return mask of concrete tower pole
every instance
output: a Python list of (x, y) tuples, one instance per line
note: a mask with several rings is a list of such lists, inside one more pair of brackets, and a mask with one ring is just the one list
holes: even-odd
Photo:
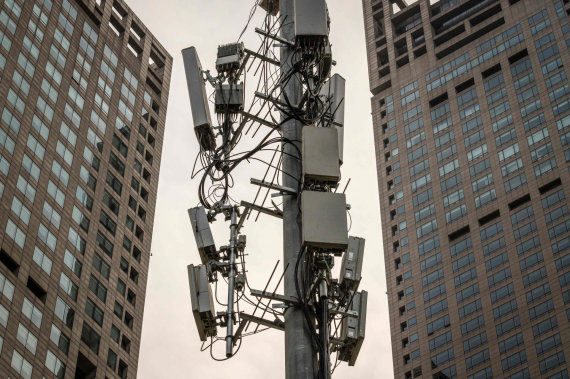
[[(302, 309), (298, 307), (289, 307), (285, 313), (285, 365), (286, 379), (314, 379), (316, 354), (313, 348), (310, 331)], [(298, 198), (294, 196), (284, 196), (283, 209), (283, 245), (284, 265), (287, 269), (284, 276), (284, 293), (286, 297), (297, 297), (295, 285), (295, 265), (301, 250), (301, 222)], [(289, 144), (283, 144), (284, 151), (282, 164), (283, 174), (283, 185), (292, 188), (298, 188), (302, 173), (301, 168), (301, 160), (298, 151)], [(289, 41), (294, 41), (295, 37), (294, 18), (294, 0), (280, 0), (281, 37)], [(299, 151), (301, 151), (302, 123), (293, 119), (282, 124), (281, 129), (283, 137), (298, 142)], [(282, 86), (283, 91), (292, 105), (298, 105), (302, 96), (302, 86), (300, 81), (293, 78)], [(290, 46), (282, 45), (280, 57), (282, 78), (291, 70), (292, 56), (295, 52)], [(300, 264), (300, 272), (304, 265)], [(282, 115), (282, 121), (286, 116)]]

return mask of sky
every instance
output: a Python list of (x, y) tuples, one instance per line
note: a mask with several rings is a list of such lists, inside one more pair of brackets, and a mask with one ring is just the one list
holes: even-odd
[[(200, 262), (186, 209), (198, 205), (198, 178), (191, 180), (191, 173), (198, 146), (194, 133), (180, 50), (190, 46), (197, 48), (203, 66), (215, 72), (215, 57), (218, 45), (235, 41), (244, 27), (255, 0), (131, 0), (127, 3), (174, 58), (159, 183), (138, 370), (140, 379), (201, 377), (224, 378), (231, 374), (235, 378), (284, 378), (284, 337), (282, 332), (270, 330), (244, 339), (241, 349), (232, 359), (222, 362), (213, 361), (207, 351), (200, 352), (201, 345), (191, 311), (186, 265)], [(366, 238), (363, 277), (359, 289), (369, 291), (365, 341), (355, 366), (350, 368), (343, 362), (334, 373), (335, 378), (393, 376), (386, 288), (372, 125), (362, 8), (361, 1), (327, 0), (332, 23), (330, 39), (333, 46), (333, 58), (338, 63), (332, 70), (346, 78), (345, 139), (341, 188), (351, 179), (347, 192), (347, 201), (351, 206), (352, 225), (350, 235)], [(247, 266), (249, 282), (253, 288), (263, 289), (277, 260), (282, 259), (282, 221), (262, 214), (256, 222), (251, 217), (242, 230), (247, 236)], [(236, 199), (252, 201), (256, 189), (248, 182), (251, 177), (262, 178), (263, 166), (252, 165), (236, 171), (235, 188), (231, 194)], [(247, 48), (256, 50), (260, 43), (254, 28), (262, 25), (263, 9), (258, 9), (242, 39)], [(229, 226), (220, 220), (212, 226), (217, 245), (228, 244)], [(214, 346), (214, 356), (223, 357), (223, 342)], [(225, 334), (225, 329), (219, 329), (219, 333)]]

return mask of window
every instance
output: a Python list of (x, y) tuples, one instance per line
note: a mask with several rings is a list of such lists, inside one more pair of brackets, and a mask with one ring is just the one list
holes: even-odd
[(480, 108), (479, 104), (480, 103), (476, 102), (460, 110), (460, 120), (464, 120), (469, 117), (478, 112), (479, 112)]
[(39, 247), (35, 246), (34, 251), (33, 257), (33, 261), (45, 272), (49, 275), (51, 274), (52, 262), (52, 261), (47, 255), (43, 253)]
[(481, 328), (485, 325), (484, 319), (482, 315), (479, 315), (479, 316), (473, 319), (462, 324), (461, 323), (461, 327), (462, 335), (465, 336)]
[(469, 249), (471, 249), (472, 245), (471, 237), (467, 237), (467, 238), (460, 241), (450, 246), (450, 252), (452, 257), (454, 257), (468, 250)]
[(69, 174), (61, 165), (58, 161), (54, 159), (52, 163), (52, 169), (51, 167), (52, 172), (61, 182), (65, 187), (67, 187), (69, 180)]
[(116, 368), (117, 362), (117, 354), (110, 349), (109, 348), (107, 359), (107, 366), (113, 370), (113, 372)]
[(492, 254), (505, 247), (506, 243), (504, 237), (502, 237), (485, 245), (483, 245), (483, 251), (485, 256), (491, 255)]
[(524, 341), (522, 333), (517, 333), (517, 334), (507, 338), (506, 339), (499, 342), (499, 346), (500, 354), (503, 354), (512, 350), (524, 344)]
[(491, 117), (491, 119), (494, 119), (502, 115), (506, 112), (510, 110), (510, 102), (507, 100), (494, 107), (489, 109), (489, 113)]
[(46, 201), (45, 200), (44, 205), (42, 212), (43, 216), (56, 228), (59, 229), (61, 221), (61, 217), (59, 213)]
[(81, 341), (85, 343), (95, 354), (99, 354), (98, 353), (100, 342), (100, 336), (84, 321), (81, 334)]
[(428, 319), (446, 310), (447, 308), (447, 299), (444, 299), (428, 307), (426, 307), (425, 311), (426, 319)]
[(64, 379), (66, 367), (64, 363), (54, 354), (48, 349), (46, 357), (45, 366), (59, 379)]
[(438, 237), (437, 235), (433, 237), (422, 242), (422, 243), (418, 244), (418, 253), (421, 257), (422, 256), (440, 247), (439, 239), (439, 235)]
[(526, 354), (525, 350), (523, 350), (509, 356), (506, 358), (501, 360), (501, 364), (503, 372), (507, 372), (513, 368), (518, 366), (526, 362), (527, 362)]
[(79, 184), (77, 187), (76, 194), (76, 198), (80, 203), (81, 204), (90, 211), (92, 210), (93, 203), (93, 199), (87, 193)]
[(440, 167), (439, 168), (439, 173), (440, 177), (441, 177), (445, 176), (459, 168), (459, 163), (458, 159), (456, 159)]
[(52, 324), (50, 335), (50, 339), (61, 351), (67, 355), (69, 350), (70, 340), (55, 324)]
[(57, 317), (62, 321), (71, 329), (73, 325), (74, 317), (74, 310), (58, 296), (56, 300), (56, 303), (54, 312)]
[(469, 317), (482, 309), (482, 304), (480, 299), (477, 299), (459, 308), (459, 311), (460, 319), (463, 319)]
[(476, 284), (471, 285), (456, 293), (457, 302), (458, 304), (466, 300), (479, 294), (479, 287), (478, 283), (474, 283)]
[(68, 240), (75, 248), (78, 251), (82, 254), (85, 252), (87, 244), (85, 240), (74, 228), (70, 226), (68, 234)]
[(556, 159), (553, 157), (549, 159), (535, 166), (534, 165), (535, 177), (539, 177), (546, 174), (551, 171), (557, 167)]
[(539, 362), (540, 372), (543, 374), (553, 369), (562, 365), (566, 362), (565, 359), (564, 353), (562, 351), (548, 357), (544, 359)]
[(414, 208), (419, 206), (433, 199), (433, 192), (431, 188), (430, 188), (418, 194), (413, 197), (413, 202)]
[(485, 79), (484, 85), (485, 91), (488, 92), (496, 88), (505, 82), (502, 74), (501, 73), (499, 74), (486, 80)]
[(81, 277), (82, 265), (82, 264), (70, 251), (66, 249), (64, 257), (64, 262), (69, 269), (79, 278)]
[(437, 220), (432, 220), (428, 222), (417, 228), (416, 233), (417, 231), (417, 238), (419, 239), (424, 237), (437, 230), (438, 229), (437, 224)]
[(537, 353), (537, 357), (545, 353), (554, 349), (562, 344), (560, 335), (561, 334), (558, 333), (546, 338), (539, 342), (535, 344), (536, 349)]
[(445, 180), (441, 182), (441, 189), (443, 193), (444, 193), (456, 187), (462, 183), (462, 178), (460, 173), (457, 174), (452, 176)]
[(524, 225), (519, 228), (514, 230), (515, 241), (517, 241), (525, 237), (529, 234), (532, 233), (537, 230), (536, 222), (532, 221), (531, 222)]
[[(446, 208), (464, 199), (464, 194), (463, 189), (460, 189), (444, 197), (443, 200), (444, 207)], [(434, 212), (435, 214), (435, 209)]]
[(414, 213), (416, 223), (421, 221), (435, 214), (435, 204), (431, 204), (427, 206)]
[(114, 191), (120, 196), (122, 191), (122, 184), (109, 170), (107, 173), (106, 180), (107, 184), (109, 184)]
[(540, 336), (558, 327), (556, 316), (552, 316), (551, 318), (547, 319), (536, 324), (532, 326), (533, 334), (535, 338)]
[(25, 359), (23, 357), (16, 349), (14, 349), (11, 362), (11, 367), (20, 375), (25, 379), (31, 379), (33, 367), (32, 364)]
[(468, 357), (465, 359), (466, 367), (467, 371), (471, 370), (477, 366), (489, 360), (490, 358), (489, 349), (485, 349), (473, 355)]
[(449, 331), (439, 336), (434, 338), (429, 341), (430, 351), (433, 351), (452, 342), (452, 336), (451, 331)]
[(96, 278), (92, 275), (90, 278), (89, 287), (92, 292), (104, 303), (106, 302), (107, 290), (105, 286)]
[(525, 288), (527, 288), (540, 281), (546, 277), (546, 271), (545, 267), (542, 267), (536, 270), (535, 270), (528, 274), (523, 276), (523, 283)]
[(514, 287), (512, 283), (510, 283), (496, 290), (491, 292), (490, 295), (492, 304), (493, 304), (502, 300), (514, 294)]
[(95, 253), (93, 257), (93, 267), (95, 267), (97, 271), (101, 273), (101, 274), (104, 278), (109, 279), (110, 269), (110, 265), (104, 261), (102, 257)]
[(565, 200), (565, 198), (563, 190), (560, 190), (542, 199), (542, 205), (545, 210), (564, 200)]
[(533, 321), (536, 319), (541, 317), (553, 311), (554, 309), (554, 304), (552, 300), (553, 299), (550, 299), (533, 307), (529, 309), (530, 320)]
[(422, 261), (420, 265), (422, 273), (423, 272), (424, 272), (431, 268), (436, 266), (442, 263), (441, 253), (437, 253), (437, 254)]
[(449, 224), (461, 218), (467, 214), (467, 209), (465, 204), (462, 204), (462, 205), (453, 209), (446, 213), (446, 223)]
[(24, 299), (22, 307), (22, 314), (23, 314), (39, 329), (41, 326), (42, 319), (43, 315), (41, 311), (30, 301), (25, 297), (24, 298)]
[(104, 313), (91, 299), (87, 298), (86, 302), (85, 311), (97, 324), (101, 326), (103, 325), (103, 321)]
[[(114, 237), (116, 229), (116, 224), (105, 211), (101, 211), (100, 216), (100, 222)], [(112, 248), (111, 246), (111, 250), (112, 252)]]
[(39, 228), (38, 232), (38, 236), (46, 245), (52, 252), (54, 252), (56, 247), (57, 239), (49, 230), (49, 229), (42, 224), (41, 222)]
[(431, 362), (432, 368), (436, 368), (454, 359), (454, 352), (453, 348), (449, 349), (431, 357)]
[(509, 301), (494, 308), (493, 311), (494, 319), (496, 320), (503, 317), (508, 314), (515, 312), (518, 308), (517, 304), (516, 299), (514, 299)]
[(114, 246), (112, 242), (99, 231), (97, 233), (96, 242), (97, 246), (101, 248), (109, 257), (112, 257), (113, 253)]
[(479, 334), (470, 338), (463, 342), (464, 353), (466, 353), (479, 347), (480, 346), (484, 345), (487, 343), (487, 339), (486, 332), (483, 332)]
[(496, 328), (497, 337), (501, 337), (501, 336), (510, 332), (520, 327), (520, 320), (519, 316), (514, 316), (514, 317), (503, 322), (497, 325)]
[(23, 223), (27, 225), (29, 224), (31, 213), (27, 207), (15, 196), (14, 196), (11, 207), (12, 212), (17, 216), (18, 216)]
[(438, 163), (442, 162), (451, 157), (457, 153), (457, 149), (455, 144), (454, 144), (437, 153), (437, 157)]
[(37, 347), (38, 340), (23, 324), (19, 323), (17, 334), (17, 340), (28, 350), (34, 355), (35, 355)]
[(453, 271), (456, 272), (474, 263), (475, 261), (474, 255), (473, 253), (469, 253), (469, 254), (453, 262)]
[(75, 301), (77, 300), (78, 288), (76, 284), (64, 273), (62, 271), (60, 278), (60, 288), (67, 294), (68, 294), (71, 299)]
[(489, 272), (507, 263), (508, 263), (508, 256), (506, 252), (503, 252), (503, 253), (496, 256), (486, 261), (486, 271)]
[(508, 267), (488, 277), (488, 280), (489, 288), (491, 288), (496, 285), (510, 278), (511, 274), (510, 267)]
[(491, 167), (489, 158), (486, 159), (475, 164), (469, 167), (470, 175), (472, 178), (477, 176), (487, 170)]
[(490, 173), (472, 182), (472, 185), (473, 193), (476, 193), (485, 188), (493, 184), (494, 182), (492, 173)]
[(6, 234), (12, 238), (21, 249), (25, 248), (24, 247), (25, 242), (26, 238), (26, 234), (18, 227), (16, 225), (11, 219), (8, 219), (7, 225), (6, 228)]

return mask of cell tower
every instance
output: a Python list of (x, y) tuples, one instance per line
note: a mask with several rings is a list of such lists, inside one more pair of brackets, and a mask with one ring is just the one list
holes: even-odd
[[(354, 366), (365, 335), (367, 291), (359, 291), (365, 239), (348, 236), (346, 189), (339, 191), (343, 153), (345, 80), (338, 74), (331, 75), (334, 63), (329, 37), (330, 21), (326, 0), (256, 0), (250, 16), (259, 8), (265, 11), (263, 26), (254, 30), (262, 39), (257, 50), (249, 50), (240, 41), (219, 46), (215, 65), (217, 76), (203, 69), (195, 49), (191, 47), (182, 51), (196, 136), (200, 146), (198, 158), (200, 179), (199, 194), (200, 205), (188, 211), (200, 258), (201, 264), (188, 266), (192, 310), (201, 340), (211, 350), (216, 341), (225, 340), (225, 359), (233, 357), (245, 337), (269, 327), (285, 331), (286, 378), (330, 378), (335, 367), (342, 361)], [(252, 289), (247, 279), (246, 262), (246, 237), (240, 231), (253, 213), (283, 219), (283, 272), (273, 290), (269, 289), (279, 262), (275, 266), (263, 290)], [(230, 196), (230, 190), (235, 184), (232, 174), (238, 165), (258, 160), (268, 166), (262, 179), (251, 178), (251, 184), (257, 188), (254, 202), (237, 201)], [(229, 245), (217, 247), (209, 225), (220, 215), (229, 224)], [(245, 106), (245, 77), (258, 79), (252, 103)], [(227, 282), (227, 298), (219, 302), (216, 289)], [(341, 261), (340, 276), (334, 279), (331, 269), (337, 261)], [(217, 124), (212, 123), (209, 103), (213, 103)], [(269, 151), (271, 156), (270, 163), (259, 157)], [(213, 87), (213, 94), (208, 97), (207, 82)], [(331, 354), (336, 354), (336, 363), (331, 369)], [(226, 309), (216, 312), (215, 301)], [(283, 204), (277, 205), (272, 199), (281, 197)], [(253, 332), (247, 332), (250, 324), (257, 324)], [(275, 293), (282, 283), (284, 294)], [(225, 338), (217, 334), (225, 328)], [(243, 312), (245, 303), (251, 307)]]

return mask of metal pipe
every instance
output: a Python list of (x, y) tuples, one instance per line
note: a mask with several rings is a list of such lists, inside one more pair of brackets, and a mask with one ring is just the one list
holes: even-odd
[(229, 261), (229, 266), (230, 268), (228, 280), (228, 292), (227, 315), (227, 324), (226, 347), (226, 357), (230, 358), (233, 354), (233, 323), (234, 319), (233, 314), (233, 309), (235, 285), (235, 262), (236, 256), (237, 234), (236, 230), (237, 228), (237, 208), (235, 205), (231, 210), (230, 240)]
[(323, 347), (322, 356), (320, 356), (319, 366), (321, 373), (321, 377), (325, 379), (330, 379), (331, 377), (330, 355), (329, 348), (329, 339), (328, 308), (328, 293), (327, 274), (326, 270), (322, 269), (320, 271), (319, 296), (319, 331)]
[[(315, 354), (313, 350), (310, 330), (301, 307), (289, 307), (285, 312), (285, 379), (314, 379), (315, 373)], [(284, 281), (284, 295), (289, 298), (297, 297), (295, 285), (296, 280), (294, 267), (301, 252), (301, 225), (298, 201), (298, 196), (289, 195), (283, 197), (283, 265), (291, 269), (285, 270)], [(297, 158), (298, 152), (289, 144), (283, 144), (282, 177), (283, 186), (297, 189), (301, 178), (301, 156)], [(295, 37), (294, 18), (294, 0), (280, 0), (281, 36), (283, 40), (294, 41)], [(282, 84), (282, 91), (281, 102), (286, 103), (284, 93), (291, 104), (295, 105), (299, 104), (303, 93), (301, 82), (296, 77)], [(302, 141), (302, 124), (294, 118), (281, 123), (282, 136), (291, 141)], [(291, 71), (294, 51), (289, 44), (283, 44), (280, 49), (281, 77), (285, 77)], [(287, 120), (287, 115), (281, 114), (281, 121)], [(300, 283), (301, 291), (304, 291), (303, 284)], [(302, 149), (299, 143), (298, 148)]]

